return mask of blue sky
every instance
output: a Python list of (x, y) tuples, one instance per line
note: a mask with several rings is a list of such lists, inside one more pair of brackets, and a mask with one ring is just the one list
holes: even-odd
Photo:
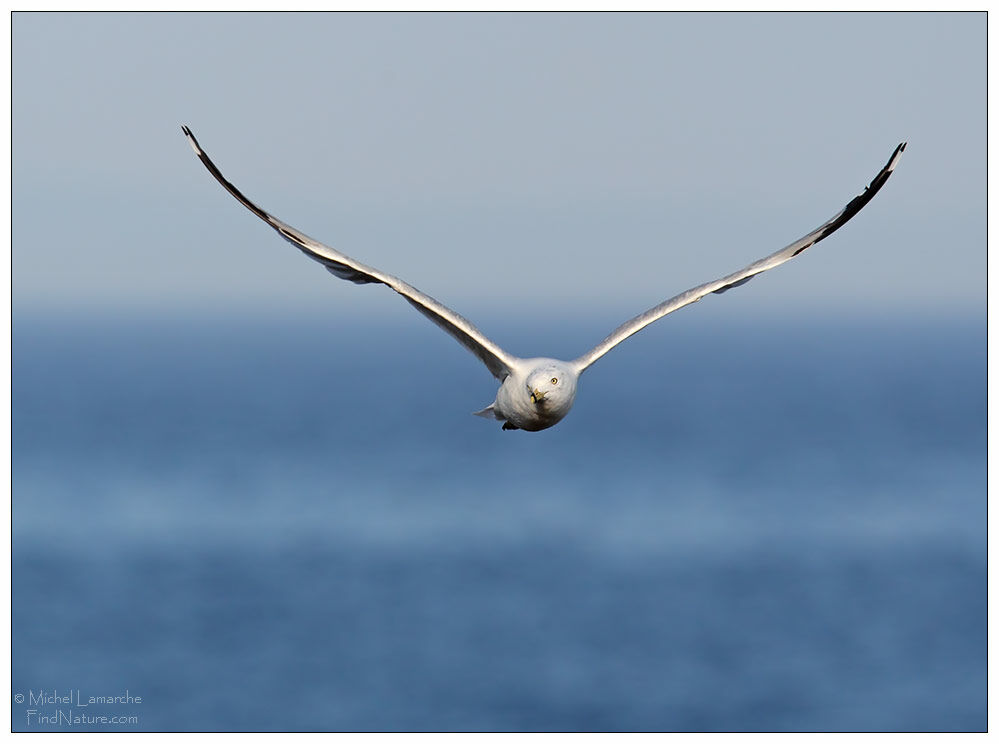
[(193, 156), (179, 129), (186, 122), (226, 174), (250, 197), (289, 223), (371, 265), (390, 271), (464, 313), (497, 312), (514, 300), (524, 311), (569, 317), (577, 307), (640, 310), (775, 250), (830, 217), (871, 179), (900, 140), (911, 143), (895, 176), (861, 216), (812, 252), (737, 291), (702, 304), (696, 312), (859, 312), (983, 314), (986, 294), (986, 23), (984, 14), (802, 14), (454, 15), (16, 14), (13, 18), (13, 302), (17, 312), (313, 311), (349, 307), (371, 313), (412, 312), (386, 289), (339, 282), (293, 250), (219, 188)]

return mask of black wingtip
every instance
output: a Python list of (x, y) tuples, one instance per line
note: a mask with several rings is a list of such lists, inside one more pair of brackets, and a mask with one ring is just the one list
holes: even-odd
[(182, 125), (182, 130), (195, 153), (199, 158), (203, 156), (200, 146), (189, 127), (185, 125)]
[(901, 154), (905, 149), (907, 145), (907, 142), (903, 141), (896, 147), (884, 169), (888, 172), (893, 170)]

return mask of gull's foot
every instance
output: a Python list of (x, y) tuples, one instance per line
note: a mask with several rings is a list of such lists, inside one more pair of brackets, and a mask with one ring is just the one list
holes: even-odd
[(507, 421), (505, 421), (502, 427), (502, 430), (517, 430), (520, 428)]

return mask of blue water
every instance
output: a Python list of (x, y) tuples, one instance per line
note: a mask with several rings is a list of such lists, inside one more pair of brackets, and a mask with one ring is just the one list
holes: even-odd
[[(986, 336), (983, 320), (778, 321), (688, 313), (630, 340), (586, 374), (574, 411), (557, 428), (541, 433), (508, 432), (468, 414), (493, 400), (494, 384), (479, 363), (423, 319), (378, 322), (332, 314), (329, 321), (15, 317), (13, 351), (13, 683), (12, 728), (18, 730), (984, 730), (986, 726)], [(615, 319), (559, 325), (565, 348), (521, 348), (514, 340), (540, 325), (533, 319), (489, 330), (515, 353), (577, 354), (608, 331)]]

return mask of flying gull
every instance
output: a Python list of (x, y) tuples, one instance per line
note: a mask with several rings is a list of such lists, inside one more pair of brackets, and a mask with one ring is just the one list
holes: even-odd
[(502, 349), (462, 316), (397, 277), (373, 268), (311, 238), (276, 218), (253, 203), (227, 180), (200, 146), (189, 128), (183, 125), (183, 130), (196, 154), (211, 174), (240, 202), (306, 255), (322, 264), (335, 276), (359, 284), (378, 283), (387, 285), (481, 360), (501, 383), (494, 402), (474, 415), (502, 421), (504, 430), (539, 431), (553, 426), (565, 417), (574, 404), (579, 376), (596, 361), (624, 340), (655, 321), (710, 294), (718, 294), (744, 284), (756, 275), (782, 264), (830, 235), (856, 215), (876, 194), (892, 174), (906, 145), (899, 144), (884, 167), (863, 191), (826, 223), (780, 250), (724, 277), (699, 285), (663, 302), (622, 324), (592, 349), (575, 359), (568, 361), (546, 358), (519, 358)]

